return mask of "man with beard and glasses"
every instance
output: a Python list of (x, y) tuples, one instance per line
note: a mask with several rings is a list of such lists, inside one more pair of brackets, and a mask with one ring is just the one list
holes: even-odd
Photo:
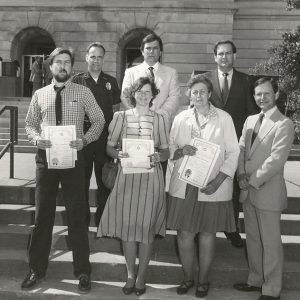
[[(68, 229), (69, 239), (73, 255), (74, 274), (79, 280), (78, 288), (80, 292), (87, 292), (91, 289), (90, 275), (91, 269), (89, 259), (89, 242), (85, 219), (87, 207), (84, 188), (84, 159), (82, 149), (88, 144), (98, 139), (104, 126), (105, 120), (101, 109), (96, 102), (94, 97), (90, 90), (84, 86), (73, 83), (69, 80), (74, 62), (74, 56), (70, 50), (62, 48), (56, 48), (50, 55), (50, 68), (53, 75), (53, 80), (51, 84), (35, 92), (31, 101), (26, 119), (26, 131), (31, 142), (37, 146), (36, 165), (36, 184), (35, 197), (36, 203), (35, 224), (31, 236), (28, 252), (30, 269), (21, 286), (24, 290), (35, 287), (37, 283), (44, 279), (47, 269), (52, 237), (56, 206), (56, 200), (59, 184), (61, 184), (68, 220)], [(76, 139), (70, 142), (70, 148), (77, 150), (77, 159), (73, 168), (59, 169), (48, 168), (45, 149), (51, 148), (51, 141), (45, 138), (45, 133), (47, 126), (59, 126), (62, 125), (76, 125)], [(91, 126), (87, 132), (83, 134), (83, 124), (85, 113), (90, 118)]]
[[(102, 71), (105, 54), (105, 48), (100, 42), (94, 42), (88, 45), (86, 54), (87, 72), (80, 73), (74, 76), (72, 80), (74, 82), (88, 87), (92, 92), (98, 104), (102, 108), (106, 123), (99, 139), (84, 148), (85, 166), (85, 187), (87, 204), (89, 200), (89, 191), (90, 181), (94, 167), (95, 176), (97, 184), (97, 196), (96, 203), (97, 209), (95, 215), (95, 225), (98, 227), (110, 190), (106, 188), (102, 181), (102, 170), (104, 163), (111, 159), (106, 155), (106, 148), (108, 136), (108, 126), (113, 118), (113, 113), (119, 109), (121, 100), (120, 99), (120, 91), (116, 79)], [(90, 126), (90, 122), (86, 116), (84, 129), (87, 130)], [(90, 211), (88, 208), (87, 215), (87, 227), (90, 223)]]

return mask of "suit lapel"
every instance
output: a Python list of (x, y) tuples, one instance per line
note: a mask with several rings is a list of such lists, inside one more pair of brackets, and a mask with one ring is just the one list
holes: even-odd
[(158, 88), (159, 87), (163, 84), (163, 82), (162, 78), (164, 78), (164, 75), (163, 75), (165, 72), (163, 66), (160, 64), (159, 63), (157, 71), (155, 75), (155, 82)]
[(213, 91), (216, 97), (214, 97), (215, 103), (213, 104), (217, 107), (221, 107), (220, 108), (224, 107), (224, 104), (222, 100), (221, 91), (218, 76), (218, 70), (213, 70), (211, 74), (212, 74), (211, 79), (213, 86)]
[(230, 96), (231, 93), (234, 93), (235, 87), (236, 87), (238, 83), (237, 80), (238, 82), (238, 77), (236, 73), (235, 69), (233, 69), (232, 80), (231, 78), (231, 83), (227, 97), (225, 103), (224, 101), (224, 106), (226, 105), (227, 101)]
[(278, 109), (276, 109), (269, 119), (267, 118), (261, 128), (255, 140), (254, 141), (250, 151), (250, 155), (252, 154), (259, 145), (265, 138), (271, 130), (274, 127), (280, 116), (280, 113)]

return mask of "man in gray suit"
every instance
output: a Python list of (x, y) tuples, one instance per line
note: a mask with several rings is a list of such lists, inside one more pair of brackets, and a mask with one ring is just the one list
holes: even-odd
[(237, 172), (239, 184), (241, 189), (240, 200), (243, 205), (249, 267), (249, 275), (246, 283), (240, 283), (233, 285), (237, 290), (248, 292), (261, 290), (262, 294), (258, 300), (279, 299), (282, 285), (283, 257), (283, 249), (281, 240), (280, 223), (281, 211), (287, 207), (287, 193), (284, 178), (284, 165), (288, 157), (294, 137), (294, 129), (293, 122), (285, 116), (281, 114), (275, 104), (279, 94), (277, 85), (272, 79), (262, 78), (255, 82), (254, 89), (254, 95), (256, 103), (262, 109), (259, 114), (248, 117), (244, 125), (240, 143), (240, 153)]
[[(236, 54), (237, 50), (233, 42), (226, 40), (217, 43), (214, 48), (214, 59), (217, 64), (217, 69), (214, 70), (205, 74), (211, 81), (213, 85), (213, 90), (210, 100), (214, 106), (224, 110), (230, 114), (233, 120), (238, 139), (240, 138), (242, 131), (243, 125), (247, 117), (258, 112), (258, 110), (256, 106), (250, 90), (248, 79), (246, 74), (238, 71), (234, 68), (234, 63), (236, 59)], [(238, 229), (239, 207), (239, 187), (235, 177), (234, 181), (233, 202), (236, 224)], [(230, 239), (233, 246), (238, 247), (243, 247), (243, 242), (237, 230), (235, 233), (225, 233), (228, 239)]]
[(151, 110), (161, 114), (167, 114), (169, 117), (175, 114), (178, 108), (180, 99), (180, 91), (177, 72), (176, 70), (160, 63), (159, 60), (163, 50), (163, 44), (161, 38), (154, 34), (148, 34), (143, 40), (140, 48), (144, 58), (144, 62), (136, 66), (127, 69), (123, 80), (122, 89), (122, 95), (121, 99), (126, 109), (129, 108), (129, 102), (123, 92), (127, 88), (131, 87), (132, 85), (138, 78), (147, 76), (153, 78), (160, 92), (155, 98), (151, 107)]

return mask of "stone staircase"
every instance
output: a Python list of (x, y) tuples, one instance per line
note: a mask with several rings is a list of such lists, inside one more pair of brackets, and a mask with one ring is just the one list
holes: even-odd
[[(34, 180), (19, 184), (0, 185), (0, 299), (70, 299), (81, 299), (76, 290), (76, 282), (72, 275), (72, 256), (70, 251), (66, 224), (66, 216), (61, 193), (57, 199), (57, 204), (55, 224), (49, 266), (47, 274), (47, 281), (32, 291), (22, 291), (19, 285), (28, 270), (26, 251), (31, 228), (34, 221)], [(89, 238), (91, 254), (93, 289), (101, 290), (104, 296), (92, 294), (86, 299), (125, 299), (119, 287), (123, 286), (126, 276), (126, 270), (120, 242), (111, 238), (96, 238), (96, 227), (89, 227)], [(155, 240), (147, 277), (147, 284), (151, 297), (146, 293), (140, 299), (190, 299), (194, 298), (193, 294), (182, 297), (176, 296), (175, 287), (182, 279), (182, 274), (176, 246), (176, 232), (168, 231), (166, 238)], [(300, 298), (300, 193), (298, 197), (289, 197), (289, 207), (282, 216), (282, 237), (284, 244), (285, 255), (284, 290), (299, 290), (295, 292)], [(210, 279), (214, 293), (222, 289), (230, 290), (233, 283), (246, 279), (247, 273), (247, 266), (245, 249), (235, 249), (224, 237), (223, 233), (218, 233), (216, 256), (210, 275)], [(91, 188), (90, 193), (92, 212), (91, 224), (93, 224), (95, 208), (94, 203), (96, 191)], [(257, 299), (258, 293), (248, 297), (226, 298), (227, 299)], [(243, 213), (240, 213), (240, 220), (243, 238)], [(126, 299), (138, 299), (136, 296), (126, 296)], [(218, 299), (223, 300), (222, 295), (212, 299)]]

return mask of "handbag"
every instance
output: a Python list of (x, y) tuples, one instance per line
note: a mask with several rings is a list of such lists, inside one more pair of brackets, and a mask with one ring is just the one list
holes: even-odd
[[(105, 187), (111, 190), (113, 189), (116, 179), (118, 171), (118, 160), (116, 159), (112, 160), (111, 160), (104, 163), (102, 170), (102, 181)], [(124, 122), (125, 118), (125, 111), (123, 115), (122, 128), (120, 132), (119, 138), (118, 141), (120, 139), (123, 129)]]
[(105, 163), (102, 169), (102, 181), (105, 187), (111, 190), (113, 189), (117, 175), (118, 169), (118, 162), (117, 160), (114, 160), (106, 162)]

